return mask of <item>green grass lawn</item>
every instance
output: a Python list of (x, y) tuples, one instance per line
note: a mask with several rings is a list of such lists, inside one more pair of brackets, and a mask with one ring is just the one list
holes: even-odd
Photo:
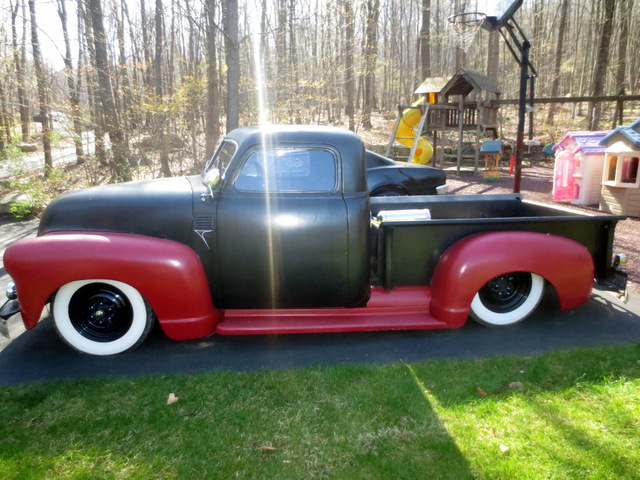
[[(0, 389), (0, 479), (234, 479), (502, 479), (640, 479), (640, 345), (550, 353), (536, 358), (502, 357), (479, 360), (441, 361), (380, 366), (343, 366), (281, 371), (160, 376), (131, 379), (100, 378), (87, 381), (61, 381)], [(179, 401), (167, 406), (168, 393), (175, 393)]]

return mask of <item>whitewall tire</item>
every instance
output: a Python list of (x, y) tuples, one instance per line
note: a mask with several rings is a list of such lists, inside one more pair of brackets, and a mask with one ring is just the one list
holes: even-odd
[(543, 277), (529, 272), (512, 272), (495, 277), (488, 282), (476, 293), (471, 304), (471, 316), (479, 323), (492, 326), (503, 326), (512, 325), (523, 320), (535, 310), (543, 295), (545, 282)]
[(73, 348), (83, 353), (102, 356), (118, 354), (136, 347), (146, 338), (153, 324), (153, 316), (151, 310), (137, 290), (129, 285), (118, 281), (102, 279), (92, 279), (72, 282), (60, 287), (53, 301), (52, 311), (55, 326), (61, 338)]

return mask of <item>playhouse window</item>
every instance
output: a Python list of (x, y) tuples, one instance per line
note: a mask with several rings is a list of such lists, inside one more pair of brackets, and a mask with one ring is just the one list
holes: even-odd
[(607, 177), (606, 181), (613, 182), (615, 182), (616, 179), (617, 161), (618, 160), (616, 156), (610, 156), (609, 159), (607, 173)]
[(632, 158), (625, 158), (623, 161), (622, 168), (621, 183), (630, 183), (635, 184), (637, 180), (638, 168), (638, 157), (634, 157)]
[(608, 185), (622, 187), (635, 187), (639, 186), (638, 169), (640, 161), (640, 157), (620, 157), (612, 155), (606, 159), (604, 181)]

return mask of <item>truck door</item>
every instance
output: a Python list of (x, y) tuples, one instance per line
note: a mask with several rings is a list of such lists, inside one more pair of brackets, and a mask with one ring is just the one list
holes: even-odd
[(347, 207), (343, 198), (338, 154), (330, 148), (281, 148), (269, 147), (263, 150), (248, 151), (228, 180), (217, 202), (217, 215), (215, 268), (220, 288), (220, 308), (292, 308), (342, 306), (353, 300), (347, 298), (349, 241)]

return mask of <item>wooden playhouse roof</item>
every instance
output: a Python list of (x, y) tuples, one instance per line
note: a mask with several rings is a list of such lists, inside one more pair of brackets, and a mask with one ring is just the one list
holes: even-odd
[(466, 96), (473, 91), (487, 91), (499, 95), (502, 93), (496, 83), (484, 74), (474, 71), (462, 68), (450, 79), (442, 89), (440, 93), (445, 96), (456, 95)]
[(448, 77), (429, 77), (424, 80), (420, 86), (416, 89), (414, 93), (423, 95), (430, 93), (440, 93), (443, 87), (448, 83), (449, 79)]

